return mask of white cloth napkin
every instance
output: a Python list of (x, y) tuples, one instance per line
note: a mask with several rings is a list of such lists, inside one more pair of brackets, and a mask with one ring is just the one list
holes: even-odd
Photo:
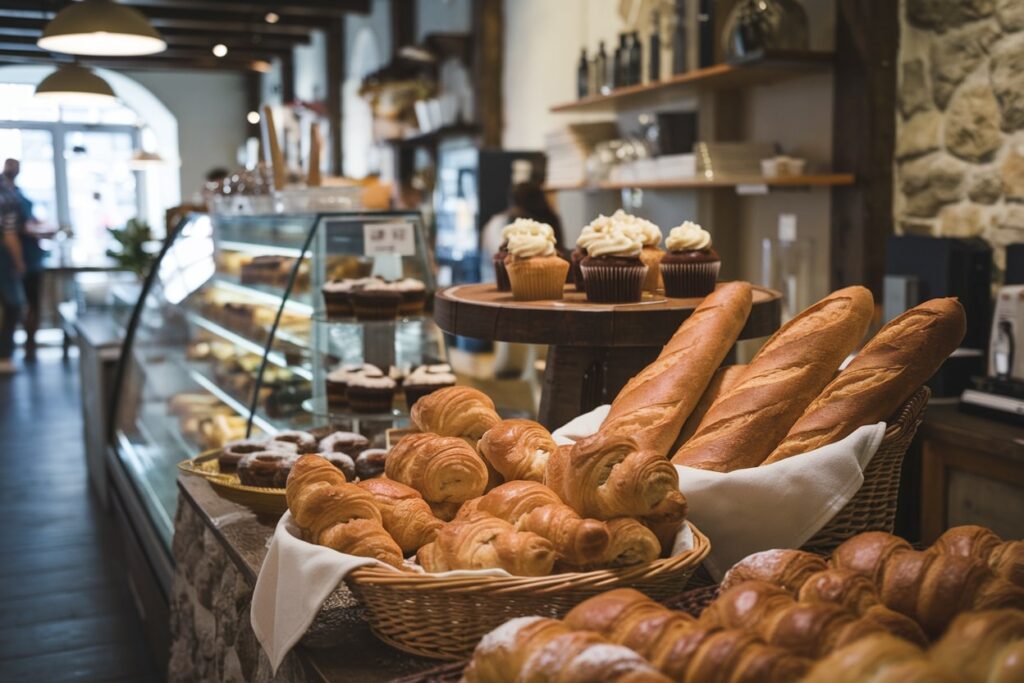
[[(711, 540), (711, 552), (703, 564), (717, 581), (736, 562), (754, 552), (774, 548), (798, 548), (810, 539), (834, 517), (859, 490), (864, 480), (863, 472), (877, 450), (884, 436), (886, 424), (882, 422), (873, 425), (863, 426), (841, 441), (767, 466), (722, 473), (677, 466), (681, 491), (688, 497), (688, 518)], [(596, 432), (609, 410), (610, 406), (601, 406), (567, 423), (553, 434), (557, 443), (566, 444)]]

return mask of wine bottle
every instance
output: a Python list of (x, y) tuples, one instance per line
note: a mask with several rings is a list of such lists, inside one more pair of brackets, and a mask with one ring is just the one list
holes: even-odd
[(655, 11), (652, 17), (652, 23), (651, 32), (649, 40), (648, 78), (651, 83), (658, 82), (661, 77), (661, 63), (660, 20), (659, 13)]
[(589, 93), (589, 64), (585, 46), (581, 51), (577, 69), (577, 98), (585, 98)]
[(635, 31), (630, 34), (628, 64), (628, 85), (639, 85), (642, 81), (642, 44), (638, 32)]
[(628, 84), (628, 59), (627, 34), (622, 32), (619, 36), (619, 44), (616, 49), (614, 55), (614, 69), (613, 88), (621, 88)]
[(687, 22), (687, 0), (676, 0), (675, 5), (672, 40), (672, 74), (686, 73), (689, 69), (688, 57)]
[(595, 62), (596, 80), (601, 94), (608, 94), (611, 90), (613, 86), (612, 77), (612, 70), (610, 67), (607, 53), (606, 53), (604, 41), (599, 41), (599, 47)]

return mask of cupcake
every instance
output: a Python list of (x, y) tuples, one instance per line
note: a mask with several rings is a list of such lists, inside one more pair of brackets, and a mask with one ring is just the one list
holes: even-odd
[(377, 369), (373, 368), (350, 374), (347, 379), (347, 399), (352, 410), (357, 412), (382, 413), (391, 411), (393, 400), (397, 385), (395, 381)]
[(376, 370), (375, 366), (364, 364), (350, 364), (337, 367), (328, 373), (325, 380), (328, 411), (343, 411), (348, 407), (347, 390), (348, 375), (370, 368)]
[(668, 252), (661, 261), (660, 269), (663, 276), (666, 296), (683, 298), (705, 296), (714, 291), (720, 266), (720, 257), (712, 247), (710, 233), (694, 222), (687, 221), (671, 230), (666, 242)]
[(426, 297), (426, 286), (422, 281), (414, 278), (406, 278), (390, 283), (394, 290), (398, 292), (401, 298), (398, 311), (401, 316), (413, 316), (422, 315), (425, 309)]
[(439, 389), (455, 385), (456, 379), (449, 364), (418, 365), (405, 379), (403, 385), (407, 405), (410, 410), (419, 399)]
[(501, 238), (501, 245), (498, 251), (493, 255), (493, 263), (495, 271), (497, 287), (498, 291), (512, 291), (511, 282), (508, 275), (506, 264), (508, 253), (508, 240), (514, 235), (539, 235), (544, 237), (554, 245), (555, 239), (554, 230), (550, 225), (529, 219), (523, 218), (518, 218), (502, 229)]
[(616, 227), (609, 231), (601, 234), (587, 247), (588, 255), (582, 260), (580, 265), (588, 301), (599, 303), (629, 303), (641, 300), (647, 269), (640, 257), (642, 245), (632, 231)]
[(550, 300), (559, 300), (563, 297), (566, 274), (570, 264), (558, 255), (553, 242), (539, 234), (514, 234), (509, 238), (508, 247), (509, 254), (505, 262), (512, 288), (513, 299), (521, 301)]
[(325, 303), (326, 314), (329, 319), (333, 319), (347, 317), (352, 315), (352, 309), (349, 297), (353, 280), (347, 279), (345, 280), (326, 282), (322, 287), (322, 293)]
[(645, 291), (655, 292), (658, 288), (660, 283), (660, 274), (659, 265), (665, 253), (660, 247), (663, 236), (659, 227), (649, 221), (618, 210), (613, 214), (612, 219), (615, 223), (623, 225), (625, 229), (632, 231), (634, 235), (642, 244), (640, 258), (648, 268), (643, 287)]
[(576, 241), (576, 247), (570, 255), (572, 278), (576, 291), (585, 293), (585, 284), (580, 268), (580, 264), (587, 255), (587, 247), (601, 235), (612, 228), (613, 222), (611, 217), (600, 215), (590, 223), (584, 227)]
[(402, 295), (393, 284), (377, 280), (352, 291), (351, 298), (353, 311), (357, 320), (395, 320), (398, 316), (399, 308), (402, 302)]

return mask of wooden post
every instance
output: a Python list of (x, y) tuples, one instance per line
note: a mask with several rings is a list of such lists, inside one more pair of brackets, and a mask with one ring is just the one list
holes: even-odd
[(500, 148), (502, 143), (503, 121), (502, 77), (503, 71), (503, 0), (474, 0), (472, 29), (474, 57), (473, 61), (474, 77), (475, 106), (481, 129), (481, 142), (483, 147)]
[(327, 82), (326, 97), (329, 143), (329, 172), (336, 177), (342, 175), (343, 163), (342, 119), (343, 113), (342, 82), (345, 76), (345, 47), (343, 19), (339, 18), (330, 21), (326, 34), (326, 66)]
[(831, 285), (833, 289), (855, 284), (863, 284), (871, 289), (877, 301), (881, 299), (886, 239), (893, 231), (893, 181), (892, 152), (895, 142), (896, 63), (898, 44), (898, 3), (872, 0), (839, 0), (837, 7), (834, 82), (833, 164), (835, 168), (853, 172), (856, 177), (856, 186), (834, 189), (832, 196)]
[(322, 143), (319, 124), (314, 121), (310, 127), (310, 146), (307, 176), (306, 183), (308, 187), (317, 187), (321, 185), (320, 155)]
[(261, 125), (262, 129), (262, 137), (264, 152), (264, 157), (269, 159), (274, 180), (274, 190), (283, 190), (286, 183), (286, 171), (271, 107), (265, 104), (262, 109)]

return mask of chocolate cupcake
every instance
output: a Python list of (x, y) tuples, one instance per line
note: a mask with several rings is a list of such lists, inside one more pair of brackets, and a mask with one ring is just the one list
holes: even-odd
[(666, 242), (669, 251), (662, 260), (660, 268), (664, 282), (666, 296), (684, 298), (705, 296), (714, 291), (721, 263), (719, 256), (712, 246), (710, 234), (695, 223), (688, 221), (671, 230)]
[(580, 265), (587, 254), (587, 247), (602, 234), (611, 230), (614, 223), (611, 217), (601, 214), (582, 229), (576, 241), (576, 247), (570, 255), (570, 272), (576, 291), (585, 293), (585, 284)]
[(351, 279), (344, 279), (337, 281), (331, 281), (324, 284), (321, 289), (325, 304), (326, 315), (330, 319), (338, 319), (352, 316), (353, 312), (349, 297), (355, 280)]
[(357, 412), (374, 413), (383, 413), (391, 411), (397, 384), (393, 379), (383, 374), (380, 370), (374, 369), (351, 374), (347, 380), (347, 398), (352, 410)]
[(422, 315), (425, 309), (426, 297), (426, 286), (422, 281), (414, 278), (405, 278), (390, 284), (399, 294), (401, 298), (399, 305), (399, 315), (406, 316), (413, 316)]
[(406, 378), (402, 384), (407, 406), (410, 410), (419, 399), (439, 389), (455, 385), (456, 379), (449, 364), (418, 365)]
[(640, 258), (642, 246), (629, 230), (613, 229), (598, 236), (588, 247), (588, 255), (581, 263), (581, 271), (583, 275), (588, 301), (596, 303), (629, 303), (641, 301), (647, 268)]
[(633, 233), (634, 237), (642, 244), (640, 259), (648, 268), (643, 287), (644, 291), (655, 292), (659, 288), (660, 280), (659, 264), (665, 253), (660, 247), (663, 236), (659, 227), (648, 220), (617, 210), (611, 218), (616, 224)]
[(383, 475), (388, 452), (386, 449), (374, 448), (364, 450), (355, 458), (355, 468), (356, 476), (361, 480), (379, 477)]
[(505, 260), (508, 254), (507, 247), (507, 242), (503, 242), (498, 251), (493, 255), (492, 260), (493, 266), (495, 273), (497, 290), (506, 292), (511, 291), (511, 285), (505, 265)]
[(349, 375), (368, 369), (377, 370), (375, 366), (367, 364), (347, 364), (336, 367), (327, 374), (325, 382), (328, 411), (343, 411), (348, 408), (347, 389), (347, 383)]
[(392, 284), (381, 281), (377, 281), (353, 290), (350, 296), (355, 317), (359, 320), (393, 320), (397, 318), (402, 300), (402, 295)]

